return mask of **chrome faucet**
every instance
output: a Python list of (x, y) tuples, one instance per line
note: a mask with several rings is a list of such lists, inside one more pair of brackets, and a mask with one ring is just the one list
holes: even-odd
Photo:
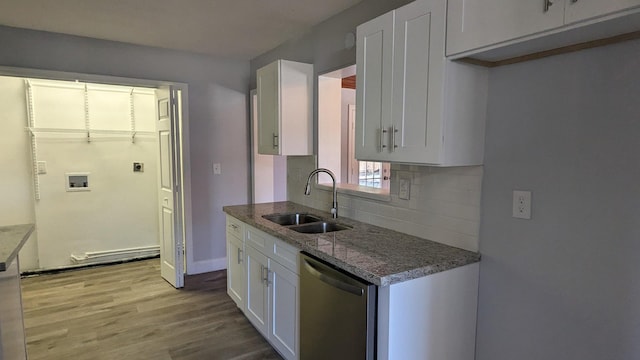
[(323, 168), (319, 168), (312, 171), (309, 175), (306, 186), (305, 191), (305, 195), (310, 195), (311, 189), (311, 181), (312, 177), (320, 172), (327, 173), (331, 178), (333, 182), (333, 202), (331, 210), (332, 218), (338, 218), (337, 190), (336, 192), (336, 182), (334, 174), (330, 170)]

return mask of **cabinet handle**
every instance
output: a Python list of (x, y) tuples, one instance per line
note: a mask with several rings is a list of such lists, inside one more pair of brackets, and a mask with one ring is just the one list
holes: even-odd
[(571, 0), (571, 3), (576, 3), (579, 1), (577, 0)]
[(269, 278), (268, 280), (269, 274), (269, 269), (263, 265), (261, 265), (261, 279), (264, 285), (267, 286), (269, 285)]
[(278, 139), (279, 135), (275, 133), (273, 133), (273, 144), (272, 142), (273, 148), (277, 148), (278, 146)]
[(397, 129), (394, 124), (392, 127), (391, 142), (391, 149), (392, 153), (398, 146), (396, 143), (396, 133), (398, 133), (398, 129)]
[(240, 264), (242, 263), (242, 249), (238, 248), (237, 251), (237, 263)]
[(381, 152), (387, 147), (384, 143), (385, 134), (387, 133), (387, 129), (381, 128), (380, 127), (379, 136), (379, 152)]
[(554, 3), (550, 0), (544, 0), (544, 11), (545, 13), (549, 11), (550, 8), (553, 4)]
[(234, 229), (235, 230), (239, 229), (238, 228), (238, 225), (234, 224), (230, 224), (230, 227)]

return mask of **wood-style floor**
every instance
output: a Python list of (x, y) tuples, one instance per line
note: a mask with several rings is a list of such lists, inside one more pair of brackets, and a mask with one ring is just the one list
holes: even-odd
[(281, 359), (278, 355), (241, 313), (226, 293), (226, 275), (224, 271), (199, 279), (182, 290), (174, 289), (160, 277), (159, 259), (142, 261), (22, 279), (23, 298), (28, 355), (30, 360), (46, 359), (51, 360), (113, 360), (117, 359), (164, 360), (253, 359)]

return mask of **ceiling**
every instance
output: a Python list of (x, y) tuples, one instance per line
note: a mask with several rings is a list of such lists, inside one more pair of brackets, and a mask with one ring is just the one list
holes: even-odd
[(266, 52), (336, 14), (358, 3), (363, 0), (127, 0), (1, 0), (0, 5), (0, 24), (14, 27), (48, 31), (157, 47), (195, 52), (236, 59), (247, 60)]

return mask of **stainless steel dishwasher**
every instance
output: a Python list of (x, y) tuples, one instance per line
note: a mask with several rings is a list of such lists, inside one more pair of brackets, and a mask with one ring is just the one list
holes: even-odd
[(365, 282), (303, 252), (300, 257), (300, 360), (306, 360), (347, 359), (351, 360), (362, 359), (375, 359), (376, 291), (376, 286)]

